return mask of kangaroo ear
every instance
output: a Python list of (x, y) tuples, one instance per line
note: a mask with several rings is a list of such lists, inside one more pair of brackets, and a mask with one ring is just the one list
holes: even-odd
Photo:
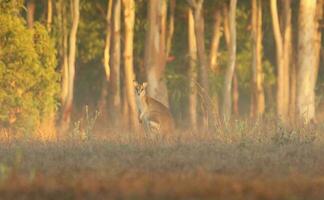
[(146, 88), (148, 84), (147, 82), (144, 82), (143, 85), (144, 88)]

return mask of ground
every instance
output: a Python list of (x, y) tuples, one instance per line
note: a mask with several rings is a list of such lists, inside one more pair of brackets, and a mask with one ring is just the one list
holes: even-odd
[(63, 141), (41, 141), (33, 139), (2, 139), (0, 146), (0, 199), (222, 199), (226, 200), (235, 199), (320, 199), (324, 199), (324, 140), (322, 127), (301, 127), (297, 129), (288, 129), (276, 124), (261, 125), (243, 122), (238, 122), (230, 127), (221, 128), (211, 133), (194, 133), (186, 131), (177, 133), (168, 141), (159, 139), (145, 138), (141, 135), (117, 132), (101, 136), (92, 136), (86, 139), (74, 136)]

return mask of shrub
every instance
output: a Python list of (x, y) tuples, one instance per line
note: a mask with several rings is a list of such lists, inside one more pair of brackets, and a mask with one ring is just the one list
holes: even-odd
[(45, 28), (40, 24), (36, 23), (33, 29), (26, 28), (26, 24), (23, 18), (15, 12), (4, 11), (6, 1), (0, 1), (0, 92), (0, 126), (12, 129), (19, 132), (32, 132), (46, 117), (52, 117), (56, 107), (56, 99), (58, 92), (59, 85), (58, 81), (59, 76), (55, 70), (56, 62), (55, 56), (56, 52), (49, 36)]

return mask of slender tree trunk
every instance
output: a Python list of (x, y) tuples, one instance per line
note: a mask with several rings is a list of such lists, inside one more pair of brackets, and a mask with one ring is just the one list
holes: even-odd
[(317, 20), (315, 31), (316, 29), (316, 34), (315, 32), (316, 37), (315, 41), (316, 41), (315, 47), (316, 51), (316, 63), (315, 78), (316, 78), (315, 83), (316, 85), (318, 75), (319, 67), (320, 67), (321, 43), (322, 42), (321, 38), (322, 36), (321, 31), (322, 27), (320, 27), (320, 23), (322, 22), (324, 15), (323, 17), (323, 12), (324, 0), (317, 0), (316, 17), (316, 22)]
[(197, 88), (196, 84), (197, 80), (197, 54), (196, 37), (194, 29), (194, 21), (193, 14), (191, 9), (188, 9), (188, 37), (189, 57), (189, 79), (190, 77), (189, 84), (190, 89), (189, 94), (189, 107), (190, 125), (191, 123), (193, 129), (197, 131)]
[(110, 84), (111, 98), (112, 98), (110, 103), (111, 111), (111, 115), (110, 117), (113, 122), (116, 126), (117, 119), (115, 118), (121, 114), (121, 100), (120, 69), (120, 65), (121, 49), (120, 44), (121, 38), (120, 34), (121, 10), (121, 0), (114, 0), (113, 9), (113, 25), (112, 46), (112, 52), (111, 69)]
[(108, 109), (107, 103), (108, 93), (108, 86), (107, 80), (103, 80), (103, 81), (100, 94), (100, 98), (98, 104), (98, 110), (100, 113), (100, 120), (104, 121), (105, 122), (104, 125), (111, 125), (106, 123), (110, 119), (107, 119), (109, 110)]
[(277, 5), (277, 0), (271, 0), (270, 3), (272, 19), (273, 29), (275, 39), (276, 47), (277, 67), (278, 74), (277, 81), (277, 113), (279, 117), (279, 118), (283, 119), (285, 115), (284, 108), (284, 104), (280, 101), (282, 101), (284, 97), (283, 90), (283, 85), (284, 81), (283, 80), (283, 59), (282, 55), (283, 49), (283, 41), (280, 29), (280, 28)]
[(213, 122), (213, 117), (211, 114), (211, 100), (208, 94), (209, 93), (208, 72), (209, 66), (208, 68), (208, 63), (206, 51), (205, 47), (204, 28), (203, 6), (203, 0), (191, 1), (187, 1), (193, 10), (194, 20), (195, 30), (198, 58), (200, 66), (200, 80), (202, 92), (202, 102), (204, 102), (205, 106), (205, 111), (203, 121), (203, 126), (207, 129), (208, 129), (209, 123), (209, 117), (211, 122), (212, 120)]
[[(135, 128), (133, 122), (131, 121), (132, 119), (131, 113), (127, 91), (128, 90), (127, 85), (126, 85), (128, 81), (127, 81), (125, 77), (123, 77), (123, 80), (125, 84), (121, 87), (122, 95), (122, 121), (121, 126), (122, 130), (131, 131), (135, 131)], [(125, 74), (126, 74), (125, 70), (124, 73)]]
[(227, 122), (230, 118), (232, 110), (232, 100), (231, 96), (232, 88), (232, 82), (235, 69), (236, 59), (236, 12), (237, 0), (231, 0), (230, 2), (229, 19), (230, 39), (229, 60), (228, 67), (226, 71), (224, 87), (223, 114), (225, 122), (226, 120)]
[(125, 31), (124, 42), (125, 46), (124, 47), (124, 59), (125, 83), (127, 100), (129, 108), (129, 112), (128, 113), (130, 117), (131, 124), (131, 128), (136, 128), (136, 130), (138, 126), (137, 113), (135, 103), (135, 96), (133, 86), (133, 82), (135, 79), (133, 61), (133, 46), (134, 34), (135, 12), (135, 4), (134, 0), (123, 0), (124, 10), (124, 19)]
[(290, 0), (285, 0), (287, 1), (283, 1), (283, 9), (284, 13), (283, 14), (284, 30), (283, 34), (284, 34), (284, 42), (283, 46), (284, 60), (285, 77), (284, 82), (285, 80), (285, 86), (284, 90), (286, 95), (285, 100), (283, 102), (287, 108), (287, 118), (290, 120), (286, 120), (290, 122), (290, 123), (294, 123), (296, 118), (295, 114), (296, 112), (296, 78), (297, 74), (296, 67), (296, 63), (293, 58), (295, 57), (295, 52), (293, 46), (292, 18), (292, 1)]
[(47, 0), (47, 24), (46, 24), (48, 32), (51, 32), (52, 21), (53, 15), (53, 4), (52, 0)]
[(290, 121), (289, 116), (289, 107), (290, 101), (289, 103), (290, 97), (289, 98), (290, 90), (290, 70), (291, 66), (292, 46), (292, 30), (291, 17), (292, 13), (291, 8), (291, 0), (287, 0), (283, 1), (284, 14), (284, 18), (282, 21), (284, 22), (283, 35), (283, 69), (283, 82), (284, 80), (283, 87), (283, 98), (281, 101), (284, 105), (285, 120), (286, 122)]
[(168, 59), (171, 49), (172, 45), (172, 41), (174, 32), (174, 15), (176, 3), (176, 0), (170, 0), (170, 13), (168, 23), (168, 30), (166, 40), (166, 60)]
[(239, 89), (238, 82), (237, 73), (235, 70), (233, 77), (233, 111), (234, 115), (238, 117), (239, 115)]
[(291, 122), (294, 123), (296, 119), (296, 103), (297, 85), (297, 77), (296, 60), (295, 62), (296, 58), (297, 60), (296, 51), (292, 49), (291, 65), (290, 72), (290, 92), (289, 109), (289, 114)]
[[(63, 64), (62, 68), (63, 72), (62, 83), (62, 105), (65, 105), (67, 100), (68, 93), (69, 87), (68, 81), (69, 79), (69, 75), (68, 50), (68, 40), (67, 21), (67, 16), (66, 9), (63, 5), (63, 19), (62, 24), (63, 44), (62, 48), (63, 47), (62, 51), (63, 51)], [(62, 0), (61, 3), (64, 4)]]
[(35, 0), (28, 0), (27, 3), (27, 24), (28, 28), (32, 28), (34, 23), (35, 8), (36, 8)]
[(212, 40), (210, 49), (209, 64), (210, 67), (212, 71), (216, 72), (219, 70), (217, 65), (218, 63), (218, 52), (220, 40), (222, 34), (221, 29), (221, 13), (219, 9), (216, 9), (215, 13), (214, 22), (214, 27)]
[(291, 4), (290, 0), (283, 1), (284, 12), (283, 23), (283, 37), (280, 29), (280, 24), (278, 14), (277, 4), (277, 0), (271, 0), (270, 3), (272, 19), (273, 29), (274, 34), (275, 38), (277, 59), (277, 66), (278, 76), (277, 81), (277, 112), (278, 116), (285, 124), (288, 120), (289, 96), (289, 71), (291, 51)]
[(229, 48), (230, 44), (230, 37), (229, 18), (228, 9), (227, 5), (224, 5), (223, 10), (223, 25), (224, 31), (225, 41), (228, 48)]
[(107, 5), (106, 22), (105, 40), (104, 53), (104, 60), (103, 62), (106, 76), (106, 80), (108, 80), (109, 82), (110, 76), (110, 64), (109, 66), (110, 60), (110, 47), (112, 27), (111, 26), (112, 5), (113, 0), (108, 0)]
[(148, 85), (148, 91), (149, 95), (168, 107), (169, 106), (168, 99), (167, 89), (164, 77), (166, 52), (165, 48), (165, 42), (166, 32), (165, 28), (166, 24), (166, 0), (150, 0), (148, 3), (148, 28), (146, 34), (146, 42), (144, 63), (146, 70)]
[(68, 68), (68, 90), (66, 100), (63, 106), (63, 122), (62, 127), (64, 132), (68, 129), (71, 117), (71, 115), (73, 104), (74, 83), (75, 73), (75, 69), (76, 49), (77, 45), (76, 43), (78, 26), (79, 22), (79, 0), (73, 0), (72, 2), (71, 0), (72, 16), (72, 25), (69, 37), (69, 47)]
[(252, 27), (253, 49), (253, 58), (252, 65), (253, 79), (252, 94), (253, 104), (254, 102), (253, 116), (262, 116), (264, 112), (265, 108), (265, 101), (263, 84), (263, 80), (262, 57), (262, 9), (261, 0), (252, 0)]
[(61, 98), (61, 104), (64, 105), (66, 101), (68, 90), (68, 54), (67, 50), (68, 46), (68, 40), (67, 25), (66, 21), (67, 17), (66, 12), (66, 8), (63, 0), (60, 0), (56, 2), (56, 6), (58, 21), (59, 22), (58, 31), (60, 33), (59, 50), (60, 63), (61, 67), (60, 68), (62, 73)]
[(101, 94), (98, 106), (99, 112), (100, 110), (102, 120), (107, 120), (108, 114), (107, 98), (108, 96), (109, 83), (111, 70), (110, 62), (110, 58), (111, 40), (112, 40), (111, 33), (113, 31), (112, 26), (112, 22), (111, 18), (112, 14), (113, 0), (107, 0), (107, 8), (105, 18), (106, 25), (105, 28), (105, 38), (104, 47), (103, 64), (105, 72), (105, 78), (107, 78), (103, 81), (103, 85), (101, 89)]
[(317, 74), (315, 73), (316, 69), (316, 16), (316, 0), (301, 0), (300, 2), (298, 22), (298, 65), (297, 98), (297, 108), (299, 118), (307, 123), (315, 119), (315, 88), (316, 78)]
[[(222, 20), (221, 11), (218, 9), (215, 10), (214, 19), (214, 24), (212, 40), (210, 48), (209, 61), (209, 66), (211, 70), (215, 73), (219, 73), (218, 62), (218, 53), (220, 41), (221, 35), (222, 37), (221, 22)], [(212, 97), (213, 111), (213, 112), (218, 119), (219, 116), (219, 98), (217, 93)]]

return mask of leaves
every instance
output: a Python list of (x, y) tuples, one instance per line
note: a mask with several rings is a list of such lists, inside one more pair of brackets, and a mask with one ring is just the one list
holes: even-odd
[[(55, 111), (56, 97), (58, 94), (58, 75), (55, 71), (56, 61), (56, 53), (50, 38), (45, 28), (36, 22), (34, 29), (27, 29), (24, 20), (20, 17), (12, 14), (8, 11), (0, 14), (0, 45), (1, 49), (0, 66), (0, 103), (3, 107), (0, 111), (0, 125), (4, 127), (9, 127), (15, 129), (20, 132), (30, 132), (40, 123), (42, 118), (45, 118)], [(0, 5), (3, 6), (3, 0)]]

